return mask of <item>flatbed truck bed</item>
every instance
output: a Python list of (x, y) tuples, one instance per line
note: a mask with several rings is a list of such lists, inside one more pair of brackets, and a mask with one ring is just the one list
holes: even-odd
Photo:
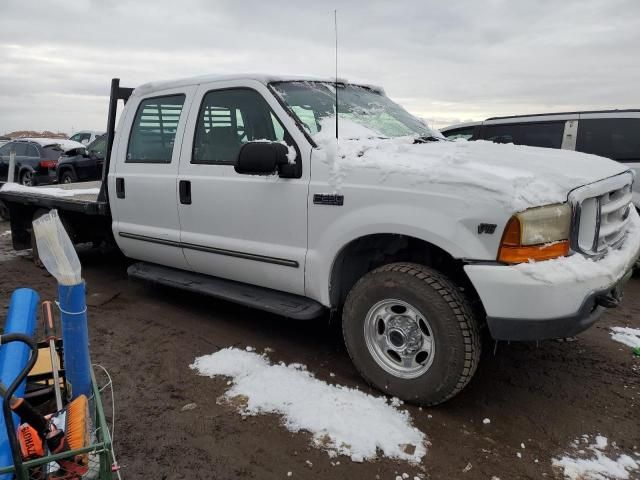
[(32, 220), (53, 209), (57, 209), (68, 233), (75, 243), (91, 242), (95, 244), (100, 244), (105, 241), (112, 241), (111, 224), (111, 216), (108, 202), (99, 200), (102, 181), (94, 181), (52, 186), (26, 187), (17, 184), (0, 191), (0, 200), (5, 203), (9, 211), (11, 225), (13, 246), (17, 250), (22, 250), (34, 247), (32, 235)]
[(2, 199), (13, 203), (51, 209), (56, 208), (85, 213), (89, 215), (109, 215), (108, 202), (99, 202), (98, 197), (102, 182), (97, 181), (68, 184), (26, 187), (17, 184), (11, 190), (4, 189), (0, 194)]
[(53, 209), (57, 209), (64, 226), (74, 243), (92, 242), (96, 245), (113, 242), (112, 220), (105, 180), (109, 170), (110, 156), (115, 130), (115, 120), (118, 100), (126, 102), (134, 89), (119, 86), (119, 79), (112, 79), (107, 128), (107, 143), (101, 181), (85, 182), (37, 187), (25, 187), (18, 185), (0, 191), (0, 202), (4, 202), (10, 215), (13, 245), (14, 249), (19, 250), (34, 248), (35, 244), (32, 234), (32, 221), (39, 216)]

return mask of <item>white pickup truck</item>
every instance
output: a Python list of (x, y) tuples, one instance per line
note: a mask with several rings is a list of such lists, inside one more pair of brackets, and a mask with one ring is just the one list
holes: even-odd
[[(495, 340), (536, 340), (574, 335), (593, 324), (605, 308), (616, 306), (640, 248), (640, 219), (631, 204), (632, 173), (619, 163), (582, 153), (479, 142), (448, 141), (389, 99), (379, 87), (336, 81), (253, 75), (203, 77), (142, 85), (134, 90), (120, 87), (117, 78), (113, 80), (108, 127), (108, 149), (103, 183), (93, 191), (86, 184), (66, 185), (61, 188), (5, 186), (0, 196), (10, 209), (14, 248), (31, 248), (31, 220), (46, 210), (56, 207), (75, 242), (113, 240), (126, 256), (141, 261), (128, 268), (131, 276), (231, 300), (292, 318), (305, 320), (340, 315), (345, 342), (354, 364), (365, 379), (388, 394), (422, 405), (436, 405), (456, 395), (472, 379), (481, 353), (480, 333), (484, 326)], [(117, 99), (127, 103), (114, 130)]]

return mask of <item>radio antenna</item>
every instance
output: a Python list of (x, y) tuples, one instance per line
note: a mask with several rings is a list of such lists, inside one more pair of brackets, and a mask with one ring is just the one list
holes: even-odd
[(337, 14), (337, 8), (334, 12), (334, 20), (335, 42), (335, 83), (334, 87), (335, 93), (335, 109), (336, 113), (335, 128), (335, 132), (336, 140), (338, 140), (338, 119), (339, 115), (338, 106), (338, 37)]

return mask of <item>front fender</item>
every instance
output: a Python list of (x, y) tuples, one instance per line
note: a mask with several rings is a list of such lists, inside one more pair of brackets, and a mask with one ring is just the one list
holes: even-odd
[(334, 262), (342, 250), (354, 240), (371, 234), (398, 234), (423, 240), (440, 248), (455, 258), (494, 259), (500, 234), (506, 222), (505, 217), (489, 219), (496, 227), (494, 235), (478, 235), (478, 222), (471, 211), (468, 217), (462, 209), (457, 215), (443, 210), (416, 205), (403, 204), (370, 205), (345, 211), (331, 220), (327, 218), (334, 207), (326, 207), (310, 206), (309, 247), (306, 262), (306, 295), (318, 301), (326, 306), (330, 306), (329, 284)]

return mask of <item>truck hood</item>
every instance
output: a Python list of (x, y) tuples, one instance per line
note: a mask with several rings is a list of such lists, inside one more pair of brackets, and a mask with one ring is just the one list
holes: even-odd
[[(475, 201), (497, 201), (510, 209), (521, 210), (531, 207), (566, 201), (568, 193), (575, 188), (616, 175), (628, 170), (624, 165), (605, 158), (573, 151), (502, 144), (483, 141), (432, 141), (424, 143), (416, 143), (414, 138), (405, 137), (390, 139), (370, 138), (353, 138), (338, 141), (323, 128), (314, 138), (318, 144), (321, 160), (329, 164), (330, 184), (337, 193), (345, 183), (363, 183), (358, 179), (364, 177), (384, 187), (407, 189), (424, 189), (431, 192), (468, 198)], [(373, 170), (376, 180), (362, 170)]]

